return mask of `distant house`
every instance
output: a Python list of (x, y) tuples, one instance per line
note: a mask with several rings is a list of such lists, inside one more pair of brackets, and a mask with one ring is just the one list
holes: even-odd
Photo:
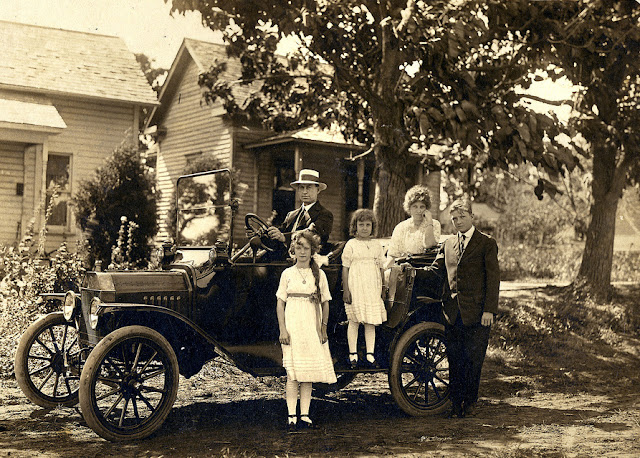
[(79, 234), (68, 201), (82, 179), (88, 179), (109, 154), (128, 137), (137, 140), (141, 108), (157, 105), (156, 97), (133, 56), (121, 38), (0, 21), (0, 166), (0, 204), (4, 215), (0, 224), (0, 243), (11, 244), (20, 239), (47, 191), (56, 182), (60, 187), (60, 196), (49, 221), (46, 251), (54, 250), (63, 241), (75, 242)]
[[(241, 182), (246, 186), (238, 214), (254, 213), (265, 219), (272, 215), (272, 210), (277, 211), (276, 222), (300, 203), (289, 183), (294, 180), (300, 168), (318, 169), (322, 181), (328, 183), (328, 189), (320, 194), (320, 201), (334, 213), (332, 240), (344, 240), (347, 236), (348, 217), (357, 208), (372, 207), (374, 194), (373, 180), (374, 162), (372, 153), (354, 160), (366, 150), (364, 146), (345, 142), (339, 133), (310, 128), (279, 134), (255, 125), (241, 125), (230, 120), (221, 104), (207, 105), (203, 100), (197, 76), (209, 69), (215, 61), (228, 63), (226, 72), (222, 77), (233, 83), (240, 77), (240, 61), (227, 57), (224, 45), (189, 39), (184, 39), (159, 95), (160, 105), (154, 109), (147, 125), (155, 134), (157, 161), (157, 182), (162, 195), (159, 205), (159, 220), (161, 228), (158, 238), (171, 237), (164, 222), (168, 212), (176, 181), (189, 162), (199, 155), (208, 155), (218, 159), (222, 165), (239, 170)], [(234, 84), (233, 89), (239, 104), (257, 87)], [(407, 168), (415, 174), (414, 180), (420, 182), (425, 174), (416, 157), (416, 163)], [(234, 231), (237, 236), (244, 236), (243, 219), (238, 217)], [(438, 178), (440, 174), (432, 174), (432, 180)]]

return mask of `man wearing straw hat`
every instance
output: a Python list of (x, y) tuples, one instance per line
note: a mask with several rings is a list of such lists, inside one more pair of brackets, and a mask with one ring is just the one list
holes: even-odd
[(332, 229), (333, 221), (333, 214), (318, 202), (318, 193), (326, 189), (327, 185), (319, 181), (319, 172), (311, 169), (304, 169), (299, 172), (298, 180), (291, 183), (291, 186), (297, 190), (298, 195), (302, 202), (302, 206), (289, 212), (280, 227), (271, 226), (268, 231), (268, 234), (271, 239), (280, 241), (288, 247), (291, 241), (291, 235), (296, 231), (307, 229), (314, 231), (320, 238), (321, 242), (321, 252), (326, 246)]

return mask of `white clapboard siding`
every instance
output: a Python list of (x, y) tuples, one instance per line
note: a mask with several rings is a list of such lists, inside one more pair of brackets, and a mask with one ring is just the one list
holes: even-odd
[[(101, 103), (79, 99), (52, 98), (52, 102), (60, 114), (67, 126), (60, 134), (51, 136), (48, 143), (48, 154), (71, 154), (71, 190), (72, 194), (76, 192), (81, 181), (92, 179), (97, 168), (103, 165), (105, 161), (119, 145), (126, 141), (131, 141), (134, 124), (134, 106), (126, 104)], [(75, 225), (72, 217), (70, 228), (63, 230), (52, 227), (48, 234), (46, 248), (47, 252), (56, 249), (62, 241), (67, 241), (71, 245), (78, 239), (80, 230)]]
[(16, 196), (16, 184), (24, 182), (24, 157), (19, 145), (0, 144), (0, 207), (2, 210), (2, 224), (0, 224), (0, 243), (5, 244), (11, 244), (17, 241), (16, 235), (22, 220), (22, 206), (23, 196)]
[(168, 234), (165, 221), (178, 177), (184, 173), (188, 156), (200, 153), (216, 158), (225, 166), (231, 166), (231, 133), (227, 124), (221, 117), (212, 115), (212, 107), (205, 104), (198, 83), (198, 68), (194, 63), (190, 62), (180, 83), (170, 100), (164, 101), (167, 105), (165, 114), (160, 127), (166, 129), (166, 137), (161, 141), (157, 162), (157, 185), (161, 194), (158, 204), (158, 214), (159, 230), (157, 240), (160, 241), (174, 234)]
[[(235, 242), (241, 242), (245, 236), (244, 223), (244, 216), (248, 213), (254, 213), (266, 220), (271, 216), (274, 172), (272, 161), (263, 157), (257, 157), (254, 151), (245, 149), (244, 145), (253, 143), (268, 136), (274, 132), (253, 127), (247, 128), (241, 126), (234, 129), (234, 152), (233, 167), (238, 172), (238, 178), (245, 191), (242, 197), (234, 227), (234, 238)], [(256, 193), (256, 184), (258, 189)]]

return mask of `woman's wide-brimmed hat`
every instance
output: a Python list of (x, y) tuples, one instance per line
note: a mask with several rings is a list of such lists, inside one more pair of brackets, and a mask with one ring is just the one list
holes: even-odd
[(299, 176), (298, 180), (290, 183), (292, 187), (296, 187), (301, 184), (314, 184), (319, 186), (319, 191), (323, 191), (327, 188), (326, 184), (319, 181), (319, 172), (315, 170), (309, 169), (303, 169), (299, 172)]

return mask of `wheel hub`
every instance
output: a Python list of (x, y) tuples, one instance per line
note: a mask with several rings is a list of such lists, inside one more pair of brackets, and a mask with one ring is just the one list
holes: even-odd
[(51, 367), (54, 372), (58, 374), (61, 374), (64, 370), (65, 365), (64, 364), (64, 358), (62, 353), (61, 352), (57, 352), (52, 356), (51, 361)]
[(138, 393), (138, 387), (140, 384), (137, 374), (127, 374), (124, 378), (121, 384), (121, 391), (124, 397), (127, 399), (135, 398)]

